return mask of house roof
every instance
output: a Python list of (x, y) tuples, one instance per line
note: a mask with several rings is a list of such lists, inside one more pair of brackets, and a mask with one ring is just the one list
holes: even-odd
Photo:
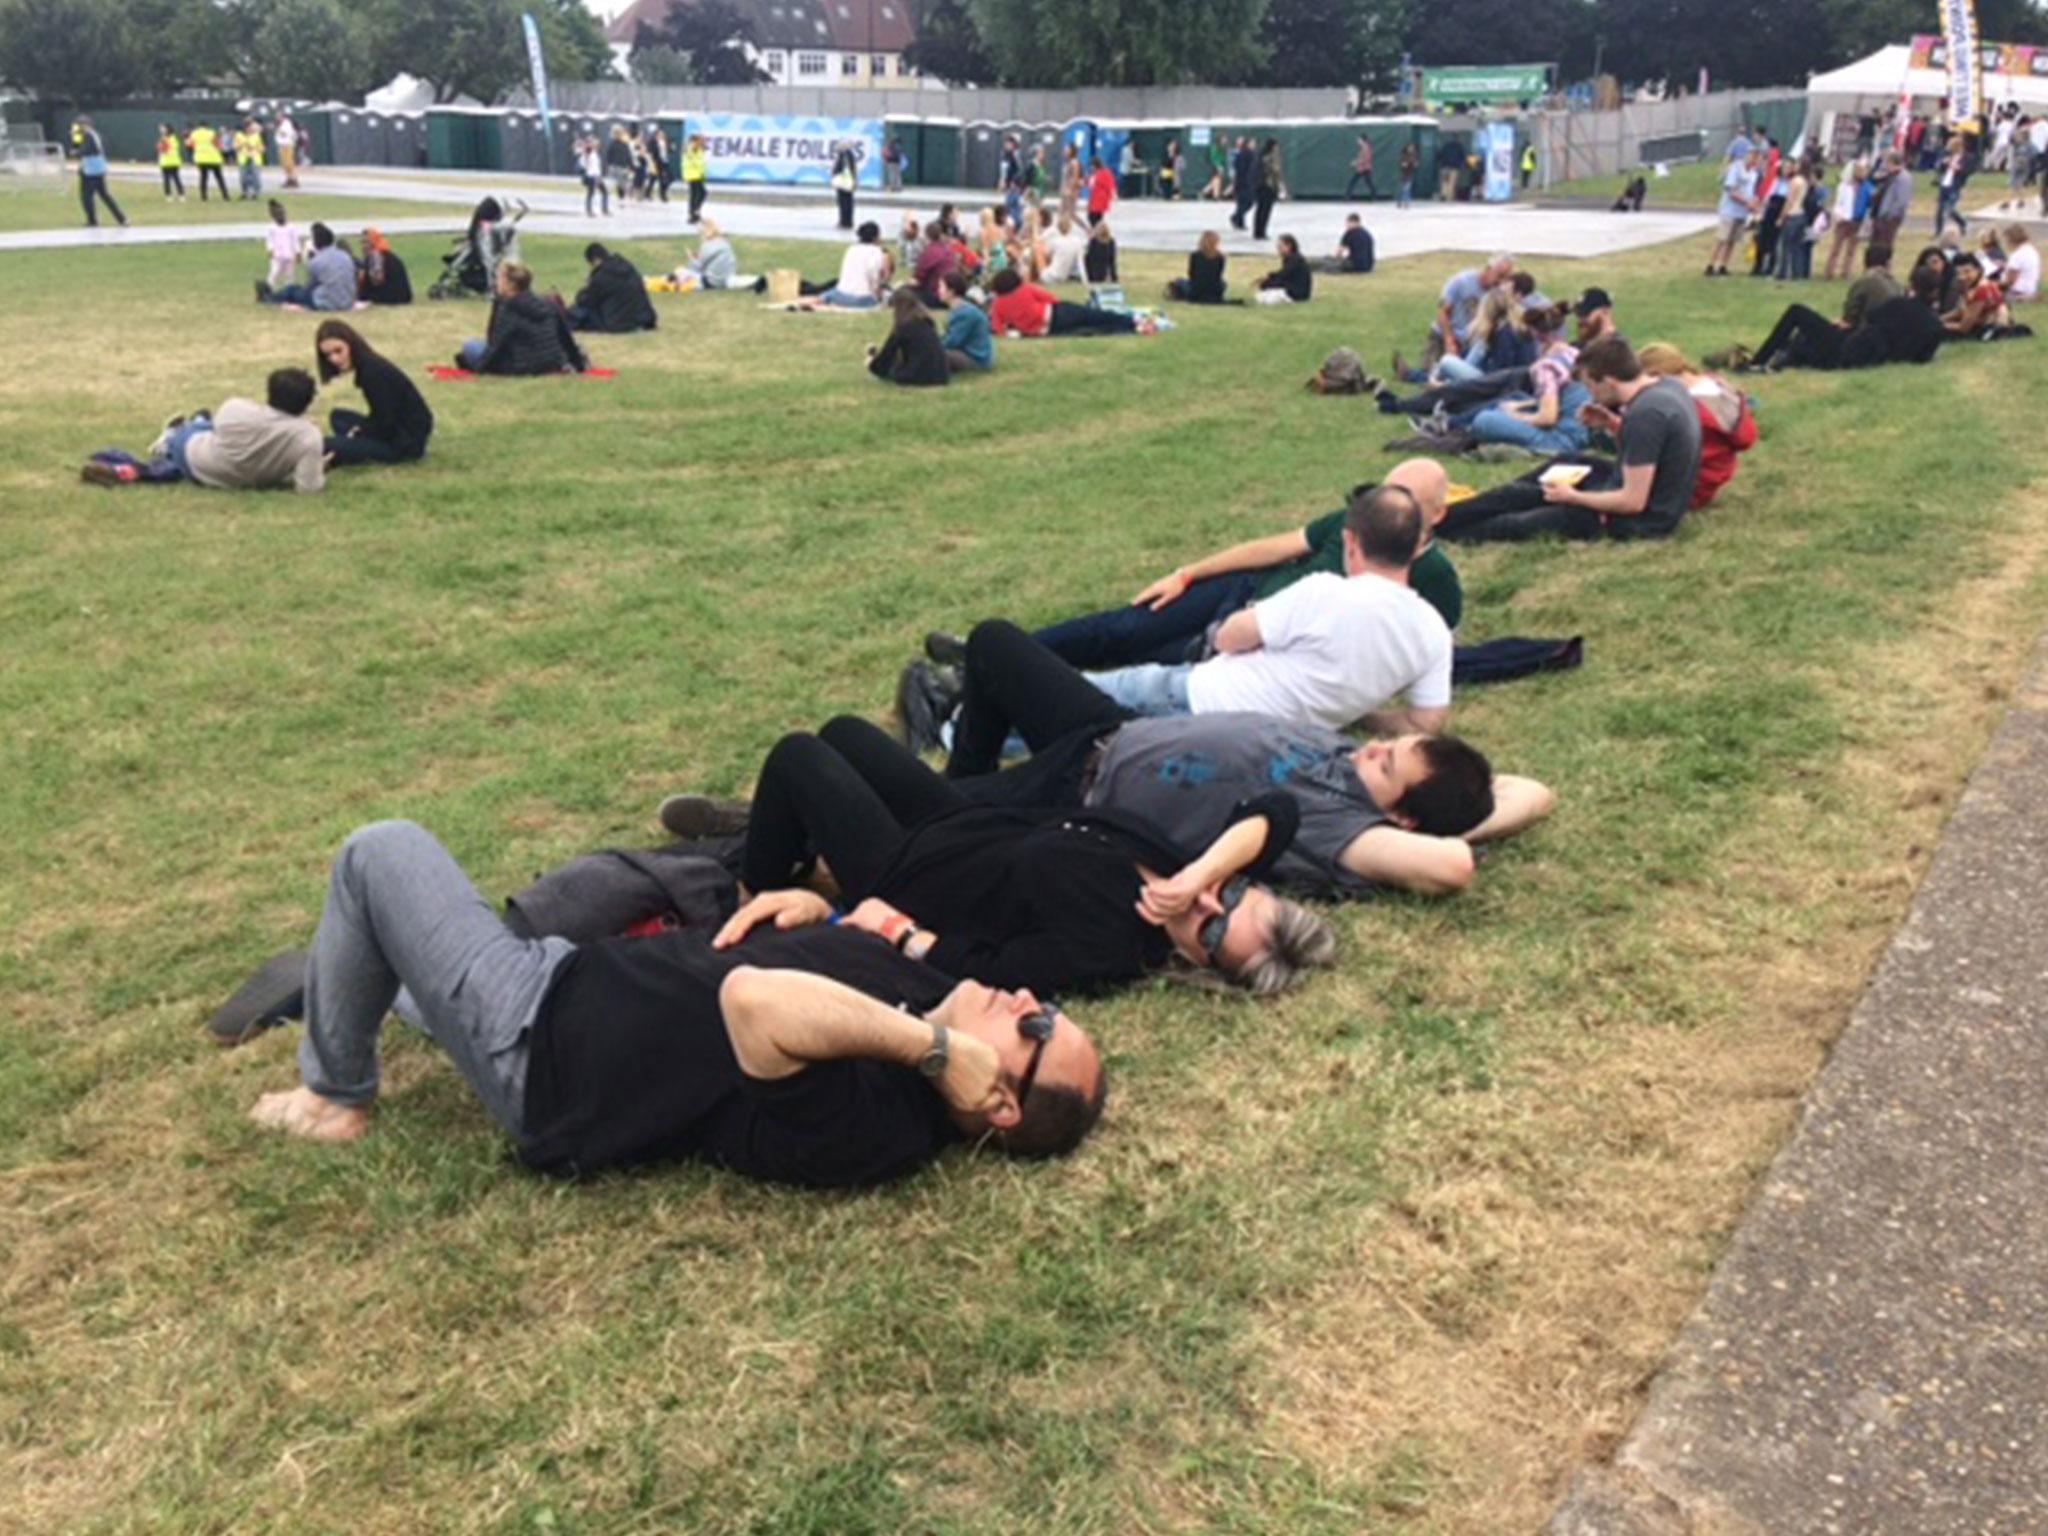
[[(915, 38), (906, 0), (734, 0), (734, 9), (751, 24), (755, 42), (759, 47), (792, 50), (804, 48), (854, 52), (902, 53)], [(636, 0), (605, 29), (609, 41), (630, 47), (641, 24), (659, 27), (674, 6), (691, 0)]]

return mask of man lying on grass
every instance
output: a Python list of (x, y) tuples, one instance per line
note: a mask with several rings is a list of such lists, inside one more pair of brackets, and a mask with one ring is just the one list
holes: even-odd
[[(1297, 816), (1292, 800), (1277, 794), (1248, 797), (1180, 838), (1120, 810), (1081, 811), (1056, 804), (977, 805), (869, 721), (841, 716), (816, 733), (786, 735), (767, 756), (745, 824), (743, 884), (751, 893), (775, 893), (797, 885), (822, 858), (849, 908), (843, 924), (868, 930), (912, 958), (995, 986), (1051, 992), (1099, 992), (1166, 971), (1218, 978), (1262, 997), (1286, 990), (1334, 959), (1335, 939), (1325, 920), (1256, 883), (1292, 840)], [(683, 795), (664, 803), (661, 819), (678, 837), (722, 830), (697, 819), (717, 804)], [(728, 927), (722, 940), (760, 920), (759, 895)]]
[[(1283, 573), (1277, 590), (1244, 602), (1248, 581), (1210, 591), (1218, 621), (1198, 622), (1202, 606), (1164, 622), (1130, 622), (1119, 612), (1063, 627), (1074, 650), (1104, 659), (1142, 646), (1157, 653), (1160, 633), (1173, 630), (1207, 641), (1214, 654), (1190, 661), (1188, 641), (1178, 660), (1141, 660), (1088, 672), (1088, 680), (1132, 714), (1149, 716), (1249, 712), (1340, 729), (1404, 695), (1406, 708), (1380, 716), (1381, 728), (1432, 732), (1443, 729), (1451, 701), (1452, 640), (1441, 611), (1412, 590), (1410, 574), (1427, 533), (1422, 497), (1390, 479), (1388, 485), (1356, 491), (1331, 547), (1325, 530), (1324, 554), (1306, 553)], [(1135, 629), (1134, 639), (1098, 643), (1093, 632), (1098, 624), (1117, 637)], [(1441, 486), (1441, 470), (1420, 471), (1427, 486)]]
[(423, 828), (389, 821), (353, 833), (338, 854), (306, 973), (299, 1087), (262, 1096), (251, 1113), (256, 1122), (315, 1140), (350, 1141), (363, 1135), (379, 1085), (378, 1033), (394, 1006), (440, 1044), (529, 1167), (564, 1174), (695, 1156), (746, 1176), (801, 1185), (852, 1187), (906, 1175), (962, 1139), (1027, 1158), (1062, 1154), (1077, 1145), (1100, 1115), (1105, 1078), (1092, 1041), (1056, 1007), (1029, 994), (955, 981), (853, 925), (823, 926), (824, 902), (807, 892), (782, 892), (753, 913), (773, 925), (715, 948), (701, 928), (577, 945), (559, 937), (523, 938), (491, 912), (453, 859)]
[(113, 449), (93, 454), (82, 467), (81, 476), (86, 482), (111, 487), (135, 484), (167, 484), (185, 481), (222, 489), (260, 489), (287, 486), (306, 493), (322, 491), (329, 460), (322, 432), (304, 416), (317, 394), (313, 378), (302, 369), (289, 368), (273, 371), (267, 380), (266, 405), (237, 397), (227, 401), (215, 412), (171, 417), (147, 461)]
[[(966, 688), (948, 777), (970, 801), (987, 804), (1062, 806), (1134, 815), (1180, 839), (1229, 815), (1233, 806), (1284, 796), (1294, 807), (1297, 830), (1269, 864), (1275, 885), (1320, 897), (1356, 896), (1391, 887), (1429, 896), (1453, 894), (1468, 885), (1474, 870), (1473, 844), (1513, 834), (1547, 816), (1555, 800), (1549, 789), (1533, 779), (1493, 775), (1485, 757), (1459, 738), (1411, 732), (1362, 744), (1326, 727), (1242, 712), (1136, 719), (1030, 636), (1006, 622), (978, 625), (966, 644)], [(1014, 730), (1034, 754), (1026, 763), (997, 772), (995, 750)]]

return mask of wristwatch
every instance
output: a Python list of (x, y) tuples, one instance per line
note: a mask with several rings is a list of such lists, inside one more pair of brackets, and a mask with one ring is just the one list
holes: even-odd
[(931, 1027), (933, 1032), (931, 1045), (919, 1059), (918, 1068), (921, 1074), (930, 1079), (937, 1079), (945, 1073), (949, 1060), (949, 1034), (946, 1026), (934, 1023)]

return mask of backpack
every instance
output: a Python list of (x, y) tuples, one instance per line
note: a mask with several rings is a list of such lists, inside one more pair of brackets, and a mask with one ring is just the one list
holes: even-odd
[(1367, 392), (1367, 379), (1361, 359), (1353, 348), (1339, 347), (1330, 353), (1306, 387), (1319, 394), (1361, 394)]

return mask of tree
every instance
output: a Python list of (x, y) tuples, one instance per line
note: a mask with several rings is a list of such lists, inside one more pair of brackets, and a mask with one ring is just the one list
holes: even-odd
[(144, 87), (147, 73), (143, 51), (137, 47), (122, 0), (0, 0), (0, 76), (20, 89), (47, 98), (78, 102), (123, 96)]
[(1808, 74), (1830, 65), (1837, 57), (1823, 0), (1726, 0), (1710, 8), (1688, 0), (1605, 0), (1598, 11), (1604, 69), (1627, 81), (1662, 80), (1689, 85), (1705, 67), (1713, 85), (1732, 87), (1786, 85), (1803, 86)]
[[(1406, 43), (1416, 63), (1431, 65), (1534, 63), (1558, 63), (1567, 79), (1588, 73), (1592, 62), (1591, 34), (1596, 7), (1583, 0), (1432, 0), (1419, 8)], [(1608, 38), (1608, 67), (1619, 68), (1613, 22), (1603, 19), (1620, 7), (1622, 0), (1602, 0), (1597, 10)]]
[(436, 0), (430, 7), (411, 0), (363, 0), (358, 9), (366, 28), (374, 74), (385, 80), (403, 71), (431, 84), (440, 102), (466, 95), (488, 104), (530, 78), (520, 14), (532, 12), (551, 79), (604, 79), (611, 74), (609, 53), (600, 28), (578, 0)]
[[(1864, 56), (1888, 44), (1907, 42), (1914, 33), (1939, 33), (1939, 18), (1936, 8), (1922, 0), (1823, 0), (1822, 8), (1827, 17), (1834, 46), (1832, 63), (1841, 64)], [(1976, 8), (1980, 38), (1993, 42), (2036, 43), (2048, 41), (2048, 16), (2027, 0), (1978, 0)]]
[(247, 88), (258, 94), (308, 99), (354, 101), (384, 82), (373, 63), (370, 41), (356, 17), (337, 0), (268, 0), (260, 7), (249, 7), (244, 18), (248, 25), (238, 67)]
[(998, 74), (971, 15), (958, 0), (932, 0), (918, 20), (915, 40), (905, 55), (908, 64), (922, 75), (952, 84), (994, 84)]
[(751, 22), (728, 0), (695, 0), (671, 4), (659, 26), (639, 25), (628, 61), (634, 78), (647, 83), (717, 85), (750, 84), (771, 78), (754, 63), (746, 48), (757, 39)]
[(967, 8), (1005, 85), (1059, 89), (1083, 85), (1171, 85), (1246, 74), (1262, 64), (1266, 51), (1259, 36), (1268, 0), (1122, 0), (1113, 6), (1100, 0), (966, 0)]
[(1409, 22), (1408, 0), (1270, 0), (1261, 37), (1268, 54), (1265, 65), (1241, 83), (1287, 88), (1374, 85), (1390, 79), (1402, 53)]

